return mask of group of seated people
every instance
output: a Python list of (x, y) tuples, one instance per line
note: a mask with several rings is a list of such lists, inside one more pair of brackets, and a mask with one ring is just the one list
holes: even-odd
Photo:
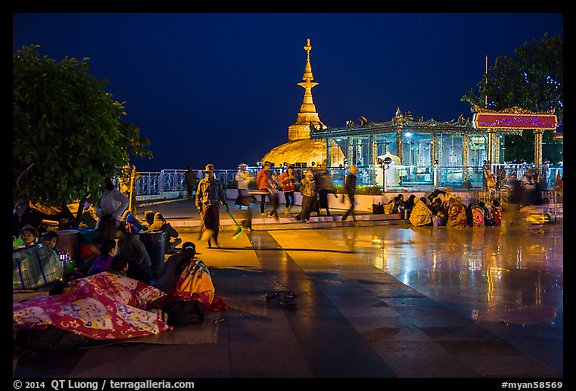
[[(126, 338), (159, 333), (171, 328), (170, 318), (164, 312), (174, 315), (172, 323), (185, 322), (188, 318), (181, 313), (200, 306), (200, 310), (222, 311), (227, 307), (215, 292), (208, 269), (196, 255), (194, 243), (188, 242), (177, 248), (183, 240), (161, 213), (147, 210), (143, 221), (139, 219), (125, 206), (114, 209), (114, 213), (103, 214), (91, 204), (84, 204), (77, 227), (61, 224), (72, 219), (60, 219), (57, 228), (42, 224), (43, 217), (30, 207), (27, 200), (15, 203), (13, 233), (13, 288), (15, 293), (44, 293), (14, 305), (13, 318), (14, 340), (19, 347), (35, 350), (51, 350), (54, 341), (67, 340), (74, 346), (73, 339), (80, 336), (85, 337), (82, 343), (89, 344), (94, 340)], [(63, 230), (71, 228), (92, 228), (94, 236), (88, 243), (78, 243), (75, 254), (68, 254), (65, 250), (71, 243), (59, 243)], [(154, 266), (143, 239), (142, 234), (164, 232), (164, 254), (171, 254), (167, 259), (155, 260)], [(178, 307), (180, 314), (175, 309), (179, 303), (196, 303), (196, 307)], [(65, 325), (73, 323), (86, 326), (74, 329)], [(130, 335), (126, 331), (135, 329), (139, 331)]]
[(483, 201), (475, 201), (470, 203), (466, 206), (462, 201), (460, 197), (452, 197), (446, 200), (437, 197), (430, 203), (427, 197), (421, 197), (415, 205), (410, 214), (409, 221), (416, 226), (430, 225), (439, 226), (445, 226), (450, 228), (471, 227), (497, 226), (501, 225), (503, 216), (502, 211), (502, 207), (498, 199), (494, 199), (488, 204)]
[(416, 195), (411, 195), (405, 200), (403, 194), (399, 194), (384, 206), (385, 213), (400, 214), (409, 220), (412, 225), (417, 226), (424, 226), (428, 225), (454, 227), (464, 227), (499, 226), (502, 222), (502, 207), (498, 199), (492, 199), (490, 203), (479, 201), (472, 202), (466, 206), (463, 203), (460, 197), (453, 196), (448, 188), (447, 191), (440, 190), (436, 190), (427, 197), (416, 198)]
[[(13, 313), (14, 341), (17, 352), (33, 351), (38, 352), (74, 348), (93, 344), (103, 340), (118, 340), (160, 333), (178, 325), (176, 319), (188, 319), (176, 310), (176, 304), (194, 303), (198, 311), (223, 311), (227, 309), (221, 297), (217, 295), (207, 266), (197, 257), (194, 243), (186, 242), (167, 259), (160, 270), (151, 277), (149, 260), (138, 237), (128, 232), (123, 222), (118, 229), (116, 240), (104, 239), (95, 241), (91, 259), (83, 266), (87, 272), (66, 280), (54, 281), (49, 284), (49, 294), (14, 304)], [(55, 231), (49, 231), (39, 239), (35, 228), (26, 226), (22, 231), (23, 245), (16, 247), (14, 251), (52, 246), (49, 251), (54, 251), (58, 238)]]

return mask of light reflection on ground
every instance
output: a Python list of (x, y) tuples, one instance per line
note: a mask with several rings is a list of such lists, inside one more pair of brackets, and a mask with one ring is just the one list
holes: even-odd
[(461, 313), (477, 321), (523, 324), (546, 324), (561, 328), (563, 287), (563, 233), (561, 225), (544, 226), (544, 234), (537, 234), (532, 231), (523, 231), (512, 234), (501, 234), (499, 227), (448, 229), (444, 227), (414, 227), (410, 226), (386, 227), (357, 227), (334, 231), (331, 235), (341, 234), (349, 250), (362, 254), (370, 264), (389, 273), (407, 285), (438, 301), (457, 309)]

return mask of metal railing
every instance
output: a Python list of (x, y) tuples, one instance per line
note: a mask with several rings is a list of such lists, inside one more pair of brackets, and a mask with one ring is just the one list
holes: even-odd
[[(386, 169), (379, 166), (358, 167), (357, 176), (357, 186), (372, 186), (384, 188), (383, 177), (386, 177), (386, 189), (395, 190), (403, 189), (428, 191), (437, 188), (466, 188), (463, 181), (468, 178), (472, 189), (480, 190), (484, 188), (483, 167), (473, 166), (424, 166), (392, 165)], [(185, 169), (165, 169), (158, 172), (138, 172), (135, 182), (135, 196), (144, 196), (159, 195), (165, 193), (186, 191), (184, 180)], [(538, 168), (532, 164), (500, 164), (491, 166), (491, 171), (497, 176), (500, 169), (504, 169), (505, 177), (516, 176), (519, 180), (526, 170)], [(539, 169), (545, 184), (545, 191), (553, 188), (557, 173), (563, 174), (563, 166), (555, 167), (542, 165)], [(234, 188), (237, 168), (215, 170), (215, 176), (223, 183), (225, 188)], [(329, 167), (329, 171), (334, 185), (343, 185), (347, 169), (343, 167)], [(309, 168), (295, 167), (296, 175), (299, 181)], [(255, 178), (261, 167), (256, 166), (246, 168)], [(194, 170), (199, 181), (204, 175), (203, 170)], [(280, 168), (272, 168), (281, 172)]]

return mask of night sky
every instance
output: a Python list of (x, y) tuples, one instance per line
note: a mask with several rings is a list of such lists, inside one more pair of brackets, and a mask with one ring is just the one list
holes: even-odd
[(40, 44), (40, 54), (56, 59), (65, 57), (90, 58), (91, 74), (108, 80), (107, 90), (117, 101), (124, 102), (127, 115), (123, 120), (140, 126), (141, 135), (150, 139), (154, 160), (132, 159), (139, 171), (158, 171), (162, 169), (201, 168), (209, 162), (220, 168), (232, 169), (243, 162), (254, 166), (270, 149), (287, 141), (287, 127), (296, 120), (305, 89), (296, 84), (302, 80), (306, 57), (304, 49), (307, 37), (312, 41), (311, 61), (314, 80), (320, 84), (312, 89), (315, 104), (321, 120), (330, 127), (343, 127), (348, 119), (357, 122), (361, 115), (371, 121), (390, 121), (398, 106), (404, 112), (410, 110), (415, 118), (450, 120), (460, 116), (471, 117), (470, 106), (459, 99), (484, 76), (486, 54), (491, 67), (497, 56), (511, 56), (515, 48), (532, 39), (541, 40), (545, 33), (556, 36), (563, 30), (563, 15), (558, 13), (270, 13), (13, 13), (13, 51), (30, 44)]

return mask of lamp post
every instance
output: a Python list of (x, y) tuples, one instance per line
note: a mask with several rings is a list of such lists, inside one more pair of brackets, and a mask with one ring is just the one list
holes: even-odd
[(380, 158), (377, 159), (377, 163), (381, 165), (382, 169), (383, 177), (383, 193), (386, 193), (387, 191), (386, 175), (385, 173), (389, 166), (392, 162), (392, 159), (389, 157), (385, 157), (384, 159), (380, 159)]

